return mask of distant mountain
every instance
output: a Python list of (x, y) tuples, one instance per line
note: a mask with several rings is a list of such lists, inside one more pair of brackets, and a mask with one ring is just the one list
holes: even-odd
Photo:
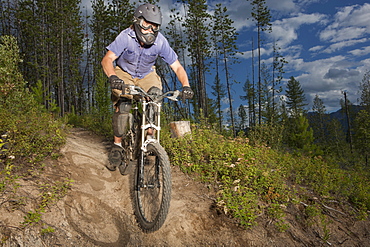
[[(334, 112), (327, 114), (330, 118), (331, 119), (336, 119), (340, 122), (346, 132), (348, 128), (347, 119), (346, 113), (344, 109), (340, 109), (335, 112)], [(358, 112), (364, 109), (364, 107), (357, 105), (350, 105), (348, 108), (349, 113), (350, 121), (353, 127), (353, 122)], [(310, 117), (318, 113), (312, 112), (308, 112), (308, 117), (310, 121)]]
[[(340, 109), (335, 112), (330, 113), (329, 115), (331, 118), (340, 120), (344, 119), (346, 122), (346, 113), (344, 109)], [(357, 114), (359, 111), (365, 109), (361, 106), (357, 105), (351, 105), (348, 107), (350, 118), (352, 118), (357, 115)]]

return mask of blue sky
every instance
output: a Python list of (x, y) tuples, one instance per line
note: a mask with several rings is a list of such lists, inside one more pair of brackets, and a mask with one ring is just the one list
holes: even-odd
[[(284, 84), (290, 76), (294, 76), (301, 84), (306, 94), (307, 102), (311, 105), (316, 93), (323, 100), (328, 112), (334, 111), (340, 108), (339, 100), (343, 98), (342, 90), (346, 91), (351, 102), (357, 104), (359, 96), (359, 85), (366, 70), (370, 70), (370, 2), (363, 0), (266, 0), (272, 16), (272, 32), (265, 37), (266, 41), (262, 51), (262, 59), (267, 63), (271, 63), (272, 49), (272, 42), (276, 41), (281, 48), (280, 52), (289, 63), (285, 67)], [(240, 57), (241, 64), (233, 67), (234, 79), (242, 83), (233, 85), (234, 108), (246, 103), (241, 101), (239, 96), (243, 95), (242, 88), (247, 76), (251, 77), (251, 35), (255, 35), (255, 24), (250, 20), (251, 4), (245, 0), (209, 0), (208, 5), (213, 6), (217, 3), (223, 3), (229, 10), (230, 18), (234, 20), (234, 25), (239, 33), (238, 44), (240, 50), (245, 53)], [(171, 0), (160, 0), (160, 5), (165, 19), (168, 15), (168, 9), (174, 7)], [(212, 77), (210, 74), (208, 84), (213, 83)]]
[[(347, 91), (348, 98), (353, 104), (358, 104), (359, 92), (359, 85), (366, 70), (370, 70), (370, 5), (369, 0), (266, 0), (272, 16), (272, 32), (264, 37), (266, 42), (262, 50), (262, 59), (267, 64), (272, 62), (272, 44), (275, 40), (281, 48), (280, 52), (289, 63), (285, 66), (284, 83), (286, 83), (290, 76), (294, 76), (301, 84), (309, 104), (308, 108), (312, 108), (312, 101), (316, 94), (323, 100), (328, 112), (335, 111), (340, 108), (340, 101), (343, 97), (342, 91)], [(240, 101), (240, 95), (245, 95), (242, 89), (247, 77), (251, 78), (251, 36), (256, 37), (255, 24), (250, 20), (251, 6), (247, 0), (207, 0), (211, 10), (218, 3), (222, 3), (227, 7), (230, 18), (234, 20), (234, 25), (239, 33), (238, 42), (239, 50), (245, 53), (240, 57), (241, 63), (232, 68), (233, 78), (241, 84), (233, 84), (233, 104), (235, 109), (246, 102)], [(164, 21), (169, 20), (170, 10), (177, 7), (174, 0), (160, 0), (159, 3), (164, 17)], [(214, 75), (209, 74), (207, 82), (210, 86), (214, 80)], [(83, 0), (82, 5), (90, 5), (90, 0)], [(229, 107), (226, 102), (224, 108)]]

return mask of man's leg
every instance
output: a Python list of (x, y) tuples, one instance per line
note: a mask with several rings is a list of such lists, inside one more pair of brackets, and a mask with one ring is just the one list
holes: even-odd
[(110, 165), (106, 167), (110, 170), (115, 171), (116, 167), (120, 165), (122, 161), (123, 149), (122, 144), (121, 146), (122, 137), (126, 134), (129, 117), (130, 109), (131, 111), (132, 104), (130, 99), (123, 98), (116, 104), (116, 111), (114, 112), (112, 122), (114, 134), (114, 144), (111, 151), (109, 158)]
[[(123, 152), (123, 148), (121, 144), (123, 135), (125, 134), (127, 127), (128, 117), (130, 112), (131, 106), (131, 99), (120, 97), (121, 91), (119, 90), (112, 90), (112, 97), (111, 97), (115, 110), (114, 115), (113, 113), (112, 123), (114, 135), (114, 143), (111, 152), (109, 156), (109, 163), (106, 167), (110, 170), (113, 171), (121, 164)], [(115, 69), (115, 71), (118, 77), (123, 80), (125, 84), (133, 84), (132, 77), (127, 73), (123, 71), (117, 66)]]

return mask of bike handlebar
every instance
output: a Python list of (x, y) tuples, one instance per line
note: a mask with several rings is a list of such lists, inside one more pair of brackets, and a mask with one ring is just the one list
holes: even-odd
[(181, 92), (178, 90), (173, 91), (169, 91), (161, 95), (151, 95), (144, 91), (141, 87), (133, 85), (128, 84), (124, 84), (122, 88), (122, 92), (121, 97), (125, 95), (130, 95), (134, 96), (137, 95), (143, 97), (149, 97), (152, 101), (156, 102), (160, 102), (161, 101), (165, 98), (169, 99), (173, 101), (178, 101), (178, 99), (176, 99), (180, 96), (181, 98)]

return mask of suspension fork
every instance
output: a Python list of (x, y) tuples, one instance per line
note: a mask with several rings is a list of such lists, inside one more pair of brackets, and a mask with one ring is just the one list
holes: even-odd
[[(145, 187), (143, 183), (144, 181), (144, 157), (147, 150), (146, 147), (148, 143), (153, 142), (153, 140), (146, 140), (146, 131), (148, 128), (152, 128), (156, 130), (156, 139), (155, 141), (159, 142), (160, 134), (160, 119), (161, 103), (149, 102), (148, 103), (145, 99), (142, 103), (142, 112), (141, 135), (141, 150), (139, 160), (138, 186), (141, 187)], [(156, 159), (155, 170), (157, 181), (159, 174), (159, 169), (160, 169)], [(153, 111), (151, 115), (149, 112), (149, 117), (147, 111)]]
[(141, 127), (144, 134), (143, 136), (142, 134), (142, 149), (146, 150), (145, 143), (145, 130), (149, 129), (150, 128), (154, 130), (156, 130), (156, 141), (159, 142), (160, 140), (160, 129), (161, 129), (160, 125), (160, 121), (161, 103), (157, 103), (152, 101), (149, 102), (145, 101), (143, 103), (143, 118), (142, 125)]

